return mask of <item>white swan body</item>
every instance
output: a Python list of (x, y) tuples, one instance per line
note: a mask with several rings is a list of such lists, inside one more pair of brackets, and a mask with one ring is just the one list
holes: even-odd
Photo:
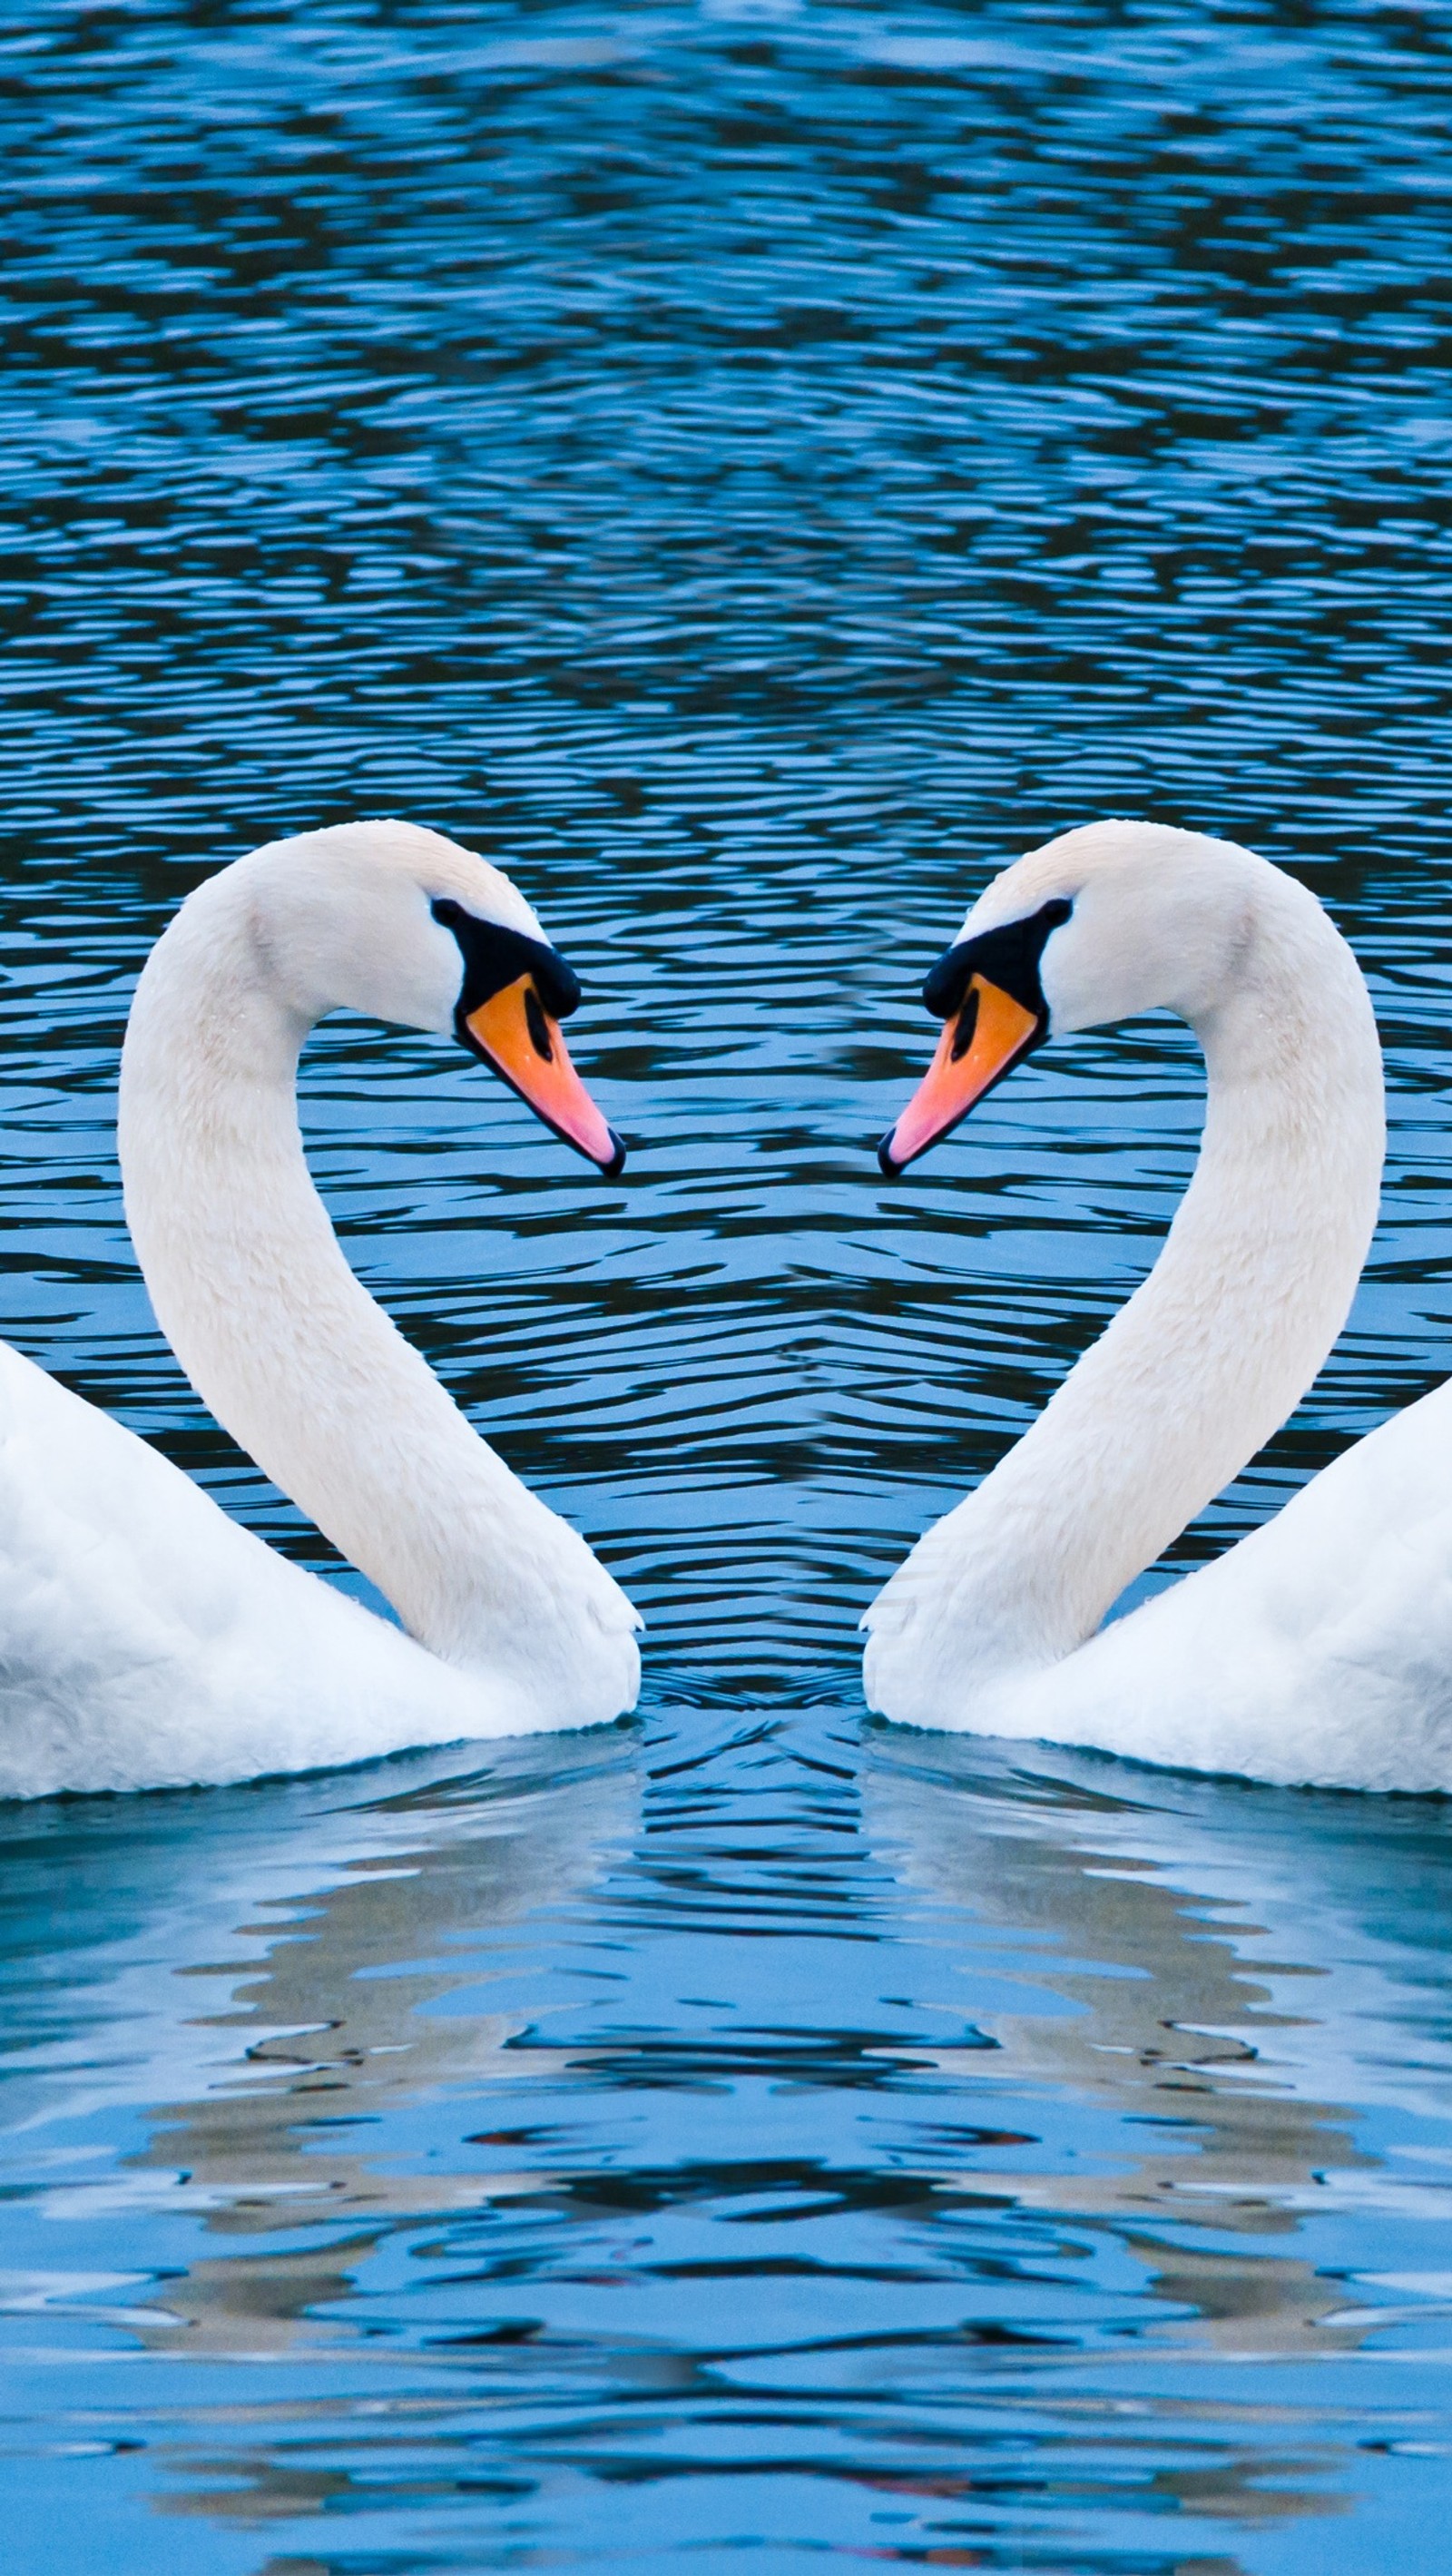
[(189, 897), (146, 963), (127, 1028), (118, 1123), (128, 1219), (159, 1320), (194, 1384), (224, 1425), (394, 1603), (402, 1631), (271, 1550), (146, 1444), (0, 1344), (0, 1796), (216, 1782), (371, 1758), (406, 1746), (600, 1723), (633, 1706), (638, 1684), (637, 1616), (577, 1533), (520, 1484), (349, 1270), (306, 1169), (295, 1106), (296, 1057), (309, 1027), (336, 1006), (469, 1041), (530, 1095), (537, 1074), (545, 1113), (603, 1161), (614, 1149), (538, 999), (553, 961), (533, 913), (503, 875), (442, 837), (397, 823), (368, 823), (278, 842), (223, 870)]
[(882, 1150), (892, 1170), (929, 1144), (1029, 1047), (1048, 1037), (1168, 1004), (1193, 1024), (1207, 1055), (1207, 1116), (1198, 1167), (1154, 1269), (1020, 1441), (978, 1489), (927, 1532), (867, 1613), (866, 1694), (875, 1710), (907, 1724), (1080, 1744), (1166, 1765), (1361, 1789), (1452, 1790), (1452, 1385), (1441, 1387), (1341, 1456), (1259, 1531), (1107, 1628), (1100, 1625), (1119, 1593), (1244, 1464), (1299, 1401), (1345, 1320), (1375, 1222), (1385, 1135), (1381, 1057), (1368, 997), (1351, 952), (1308, 891), (1250, 851), (1165, 827), (1111, 822), (1069, 834), (1017, 863), (989, 886), (928, 988), (950, 1019), (930, 1077)]

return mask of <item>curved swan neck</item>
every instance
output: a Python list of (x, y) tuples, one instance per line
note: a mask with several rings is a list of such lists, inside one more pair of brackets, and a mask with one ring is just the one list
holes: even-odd
[(158, 1319), (199, 1394), (239, 1443), (394, 1604), (407, 1629), (438, 1654), (463, 1665), (538, 1666), (571, 1580), (613, 1588), (574, 1532), (525, 1489), (470, 1426), (431, 1371), (352, 1274), (306, 1169), (294, 1091), (300, 1044), (330, 996), (308, 991), (278, 929), (290, 895), (307, 888), (307, 845), (293, 844), (235, 863), (189, 898), (152, 953), (138, 984), (123, 1053), (117, 1124), (128, 1222)]
[(960, 1665), (983, 1678), (1059, 1660), (1093, 1633), (1120, 1592), (1237, 1473), (1299, 1402), (1344, 1323), (1374, 1228), (1386, 1132), (1380, 1051), (1366, 987), (1350, 950), (1306, 890), (1250, 853), (1235, 853), (1226, 898), (1241, 909), (1233, 978), (1189, 1011), (1207, 1057), (1207, 1113), (1197, 1169), (1152, 1272), (1065, 1381), (1030, 1430), (976, 1491), (926, 1535), (902, 1572), (901, 1611), (931, 1582), (947, 1615)]

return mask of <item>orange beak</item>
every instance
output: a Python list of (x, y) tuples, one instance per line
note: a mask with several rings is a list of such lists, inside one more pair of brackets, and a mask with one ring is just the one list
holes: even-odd
[(615, 1177), (625, 1165), (625, 1147), (592, 1100), (571, 1062), (558, 1022), (545, 1012), (531, 975), (526, 973), (465, 1016), (463, 1023), (477, 1049), (561, 1139), (599, 1165), (608, 1176)]
[(891, 1178), (952, 1129), (998, 1080), (1011, 1070), (1042, 1034), (1043, 1021), (995, 984), (974, 973), (961, 1009), (947, 1023), (926, 1077), (877, 1151), (883, 1171)]

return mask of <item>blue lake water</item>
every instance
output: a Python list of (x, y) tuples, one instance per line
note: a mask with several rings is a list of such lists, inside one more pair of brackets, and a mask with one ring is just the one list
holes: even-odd
[(1452, 685), (1452, 42), (1439, 12), (1353, 0), (856, 7), (745, 0), (619, 10), (298, 0), (37, 6), (1, 19), (0, 964), (4, 964), (0, 1330), (181, 1461), (277, 1544), (322, 1567), (327, 1551), (207, 1419), (156, 1334), (123, 1230), (111, 1129), (128, 989), (170, 907), (216, 862), (279, 832), (390, 810), (445, 828), (510, 865), (586, 981), (574, 1052), (633, 1151), (623, 1182), (596, 1179), (463, 1058), (338, 1020), (307, 1053), (304, 1111), (316, 1172), (356, 1265), (517, 1468), (588, 1533), (649, 1618), (644, 1712), (636, 1726), (246, 1789), (0, 1808), (0, 2528), (21, 2576), (398, 2576), (471, 2569), (810, 2570), (825, 2561), (1110, 2576), (1379, 2576), (1441, 2565), (1452, 2498), (1452, 1826), (1440, 1802), (1291, 1794), (870, 1726), (858, 1692), (855, 1618), (916, 1532), (998, 1456), (1147, 1265), (1192, 1162), (1202, 1094), (1193, 1044), (1167, 1021), (1041, 1055), (908, 1182), (885, 1185), (870, 1151), (932, 1044), (916, 986), (988, 871), (1058, 828), (1120, 810), (1232, 833), (1295, 867), (1330, 905), (1370, 971), (1388, 1050), (1394, 1130), (1383, 1225), (1353, 1323), (1300, 1415), (1173, 1554), (1216, 1549), (1352, 1437), (1444, 1376), (1452, 1349), (1452, 888), (1447, 791)]

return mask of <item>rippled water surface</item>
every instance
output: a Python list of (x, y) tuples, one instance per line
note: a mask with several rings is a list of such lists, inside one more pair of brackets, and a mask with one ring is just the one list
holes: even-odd
[(476, 1067), (426, 1043), (330, 1022), (303, 1068), (313, 1162), (354, 1262), (519, 1470), (585, 1528), (649, 1617), (646, 1704), (637, 1727), (258, 1788), (0, 1810), (0, 2232), (5, 2562), (29, 2576), (399, 2576), (475, 2568), (806, 2569), (823, 2560), (1150, 2576), (1429, 2569), (1445, 2551), (1452, 2330), (1452, 1834), (1439, 1803), (1284, 1794), (865, 1724), (853, 1622), (914, 1533), (997, 1456), (1148, 1263), (1194, 1154), (1201, 1081), (1189, 1038), (1161, 1021), (1041, 1056), (908, 1183), (884, 1185), (869, 1150), (931, 1042), (915, 987), (988, 869), (1054, 829), (1117, 809), (1231, 832), (1295, 866), (1331, 906), (1372, 973), (1392, 1070), (1393, 1146), (1383, 1229), (1352, 1325), (1299, 1417), (1175, 1554), (1204, 1554), (1448, 1366), (1451, 492), (1452, 51), (1441, 12), (1364, 0), (862, 7), (714, 0), (699, 8), (39, 3), (0, 17), (3, 698), (4, 1331), (312, 1564), (327, 1553), (192, 1399), (152, 1324), (123, 1229), (111, 1138), (116, 1059), (131, 979), (168, 910), (215, 862), (278, 832), (388, 810), (441, 826), (509, 864), (586, 978), (575, 1052), (634, 1151), (622, 1183), (592, 1178)]

